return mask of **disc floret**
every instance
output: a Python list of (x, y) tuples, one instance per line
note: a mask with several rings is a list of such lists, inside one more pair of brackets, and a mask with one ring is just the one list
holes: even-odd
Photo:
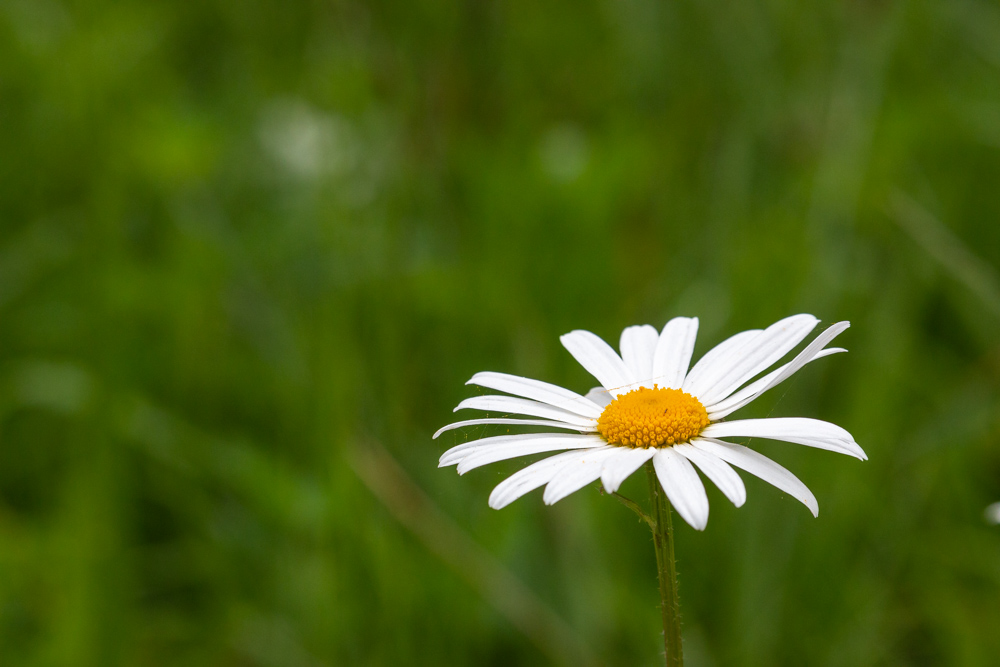
[(655, 384), (653, 388), (642, 387), (620, 395), (607, 405), (598, 420), (597, 429), (601, 436), (610, 444), (634, 448), (663, 447), (685, 442), (697, 435), (710, 423), (706, 409), (697, 398), (679, 389), (658, 388)]

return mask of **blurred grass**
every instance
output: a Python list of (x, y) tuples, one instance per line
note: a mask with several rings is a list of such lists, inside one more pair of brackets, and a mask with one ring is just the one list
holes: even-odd
[[(751, 443), (798, 474), (820, 498), (819, 519), (769, 486), (748, 478), (749, 503), (737, 511), (714, 490), (708, 531), (679, 530), (678, 553), (689, 665), (994, 665), (1000, 641), (1000, 531), (982, 522), (982, 508), (1000, 498), (1000, 321), (973, 283), (1000, 267), (1000, 8), (984, 0), (859, 3), (613, 2), (568, 3), (232, 2), (0, 0), (0, 665), (546, 665), (553, 659), (503, 615), (455, 570), (385, 508), (348, 465), (349, 445), (378, 442), (441, 512), (571, 628), (598, 664), (656, 665), (660, 646), (653, 556), (647, 533), (625, 509), (590, 488), (548, 508), (534, 494), (497, 513), (485, 505), (490, 488), (524, 462), (496, 465), (461, 478), (435, 465), (442, 448), (469, 435), (429, 436), (471, 390), (462, 383), (478, 369), (519, 373), (585, 391), (593, 382), (558, 345), (558, 334), (585, 327), (615, 342), (623, 326), (686, 314), (703, 318), (698, 354), (728, 334), (801, 311), (854, 323), (842, 340), (852, 353), (816, 364), (745, 414), (808, 415), (847, 426), (871, 456), (867, 463), (776, 443)], [(630, 480), (623, 492), (642, 498), (642, 480)], [(916, 219), (892, 204), (904, 192)]]

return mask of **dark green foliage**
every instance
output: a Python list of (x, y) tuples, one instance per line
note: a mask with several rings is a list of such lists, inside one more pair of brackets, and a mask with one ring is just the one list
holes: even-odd
[[(1000, 493), (1000, 161), (1000, 8), (985, 0), (878, 2), (349, 2), (0, 0), (0, 665), (207, 665), (545, 665), (585, 645), (594, 665), (657, 665), (662, 658), (654, 554), (647, 528), (594, 487), (547, 508), (537, 492), (496, 513), (486, 506), (489, 490), (524, 461), (489, 466), (463, 477), (435, 468), (440, 451), (474, 432), (431, 438), (479, 370), (511, 371), (584, 391), (594, 383), (558, 344), (560, 333), (585, 327), (616, 343), (622, 327), (683, 314), (702, 318), (698, 354), (730, 333), (801, 311), (854, 324), (839, 340), (852, 352), (818, 362), (741, 414), (817, 417), (848, 427), (870, 456), (868, 463), (792, 445), (751, 442), (801, 477), (820, 499), (820, 516), (747, 475), (749, 502), (737, 511), (714, 489), (708, 530), (699, 534), (676, 520), (685, 652), (689, 666), (995, 665), (1000, 643), (1000, 527), (986, 526), (981, 511)], [(569, 640), (531, 639), (498, 609), (505, 592), (459, 569), (463, 544), (479, 544), (570, 626)], [(358, 455), (385, 448), (430, 499), (406, 527), (357, 475)], [(458, 528), (434, 550), (431, 535), (450, 519)], [(622, 491), (646, 499), (639, 474)]]

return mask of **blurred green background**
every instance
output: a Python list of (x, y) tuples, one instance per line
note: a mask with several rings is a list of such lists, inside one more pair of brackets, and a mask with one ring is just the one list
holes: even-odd
[[(688, 666), (996, 665), (1000, 644), (1000, 531), (983, 520), (983, 507), (1000, 498), (1000, 8), (988, 0), (847, 2), (602, 0), (597, 2), (349, 2), (0, 0), (0, 664), (13, 666), (658, 665), (662, 657), (654, 556), (649, 533), (628, 511), (590, 487), (549, 508), (536, 492), (498, 513), (486, 507), (490, 488), (526, 462), (506, 462), (460, 476), (436, 467), (439, 453), (477, 430), (430, 438), (460, 400), (479, 391), (462, 383), (479, 369), (523, 374), (584, 391), (595, 384), (559, 345), (559, 334), (585, 327), (616, 343), (622, 327), (684, 314), (702, 318), (697, 355), (726, 336), (801, 311), (854, 324), (838, 341), (852, 352), (816, 363), (740, 414), (826, 418), (849, 429), (871, 457), (868, 462), (780, 443), (750, 442), (801, 477), (820, 499), (820, 516), (747, 474), (748, 503), (736, 510), (713, 486), (708, 530), (677, 529), (681, 595)], [(622, 492), (645, 502), (644, 480), (637, 474)]]

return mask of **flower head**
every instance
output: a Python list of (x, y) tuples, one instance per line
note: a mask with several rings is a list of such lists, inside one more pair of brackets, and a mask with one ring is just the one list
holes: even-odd
[(497, 510), (536, 488), (546, 485), (543, 500), (550, 505), (599, 478), (608, 492), (615, 492), (625, 479), (651, 459), (659, 481), (677, 512), (695, 529), (705, 529), (709, 511), (707, 496), (696, 467), (738, 507), (746, 501), (745, 486), (733, 466), (759, 477), (803, 502), (816, 517), (819, 505), (810, 490), (790, 472), (752, 449), (722, 440), (734, 437), (761, 437), (824, 449), (868, 459), (849, 432), (831, 423), (807, 418), (773, 418), (724, 421), (726, 417), (784, 380), (811, 361), (844, 350), (824, 347), (850, 325), (840, 321), (817, 336), (793, 360), (761, 376), (805, 339), (819, 322), (814, 316), (801, 314), (786, 318), (763, 330), (742, 331), (714, 347), (689, 369), (698, 326), (697, 318), (674, 317), (659, 334), (651, 325), (633, 326), (622, 331), (619, 354), (597, 335), (579, 329), (561, 337), (562, 344), (602, 385), (584, 395), (541, 381), (494, 372), (480, 372), (467, 382), (511, 395), (483, 395), (464, 400), (455, 408), (523, 415), (533, 419), (491, 417), (454, 422), (434, 434), (469, 425), (496, 424), (554, 427), (576, 433), (534, 433), (488, 437), (457, 445), (441, 455), (440, 466), (456, 465), (460, 474), (489, 463), (526, 455), (562, 451), (523, 468), (496, 487), (489, 498), (490, 506)]

